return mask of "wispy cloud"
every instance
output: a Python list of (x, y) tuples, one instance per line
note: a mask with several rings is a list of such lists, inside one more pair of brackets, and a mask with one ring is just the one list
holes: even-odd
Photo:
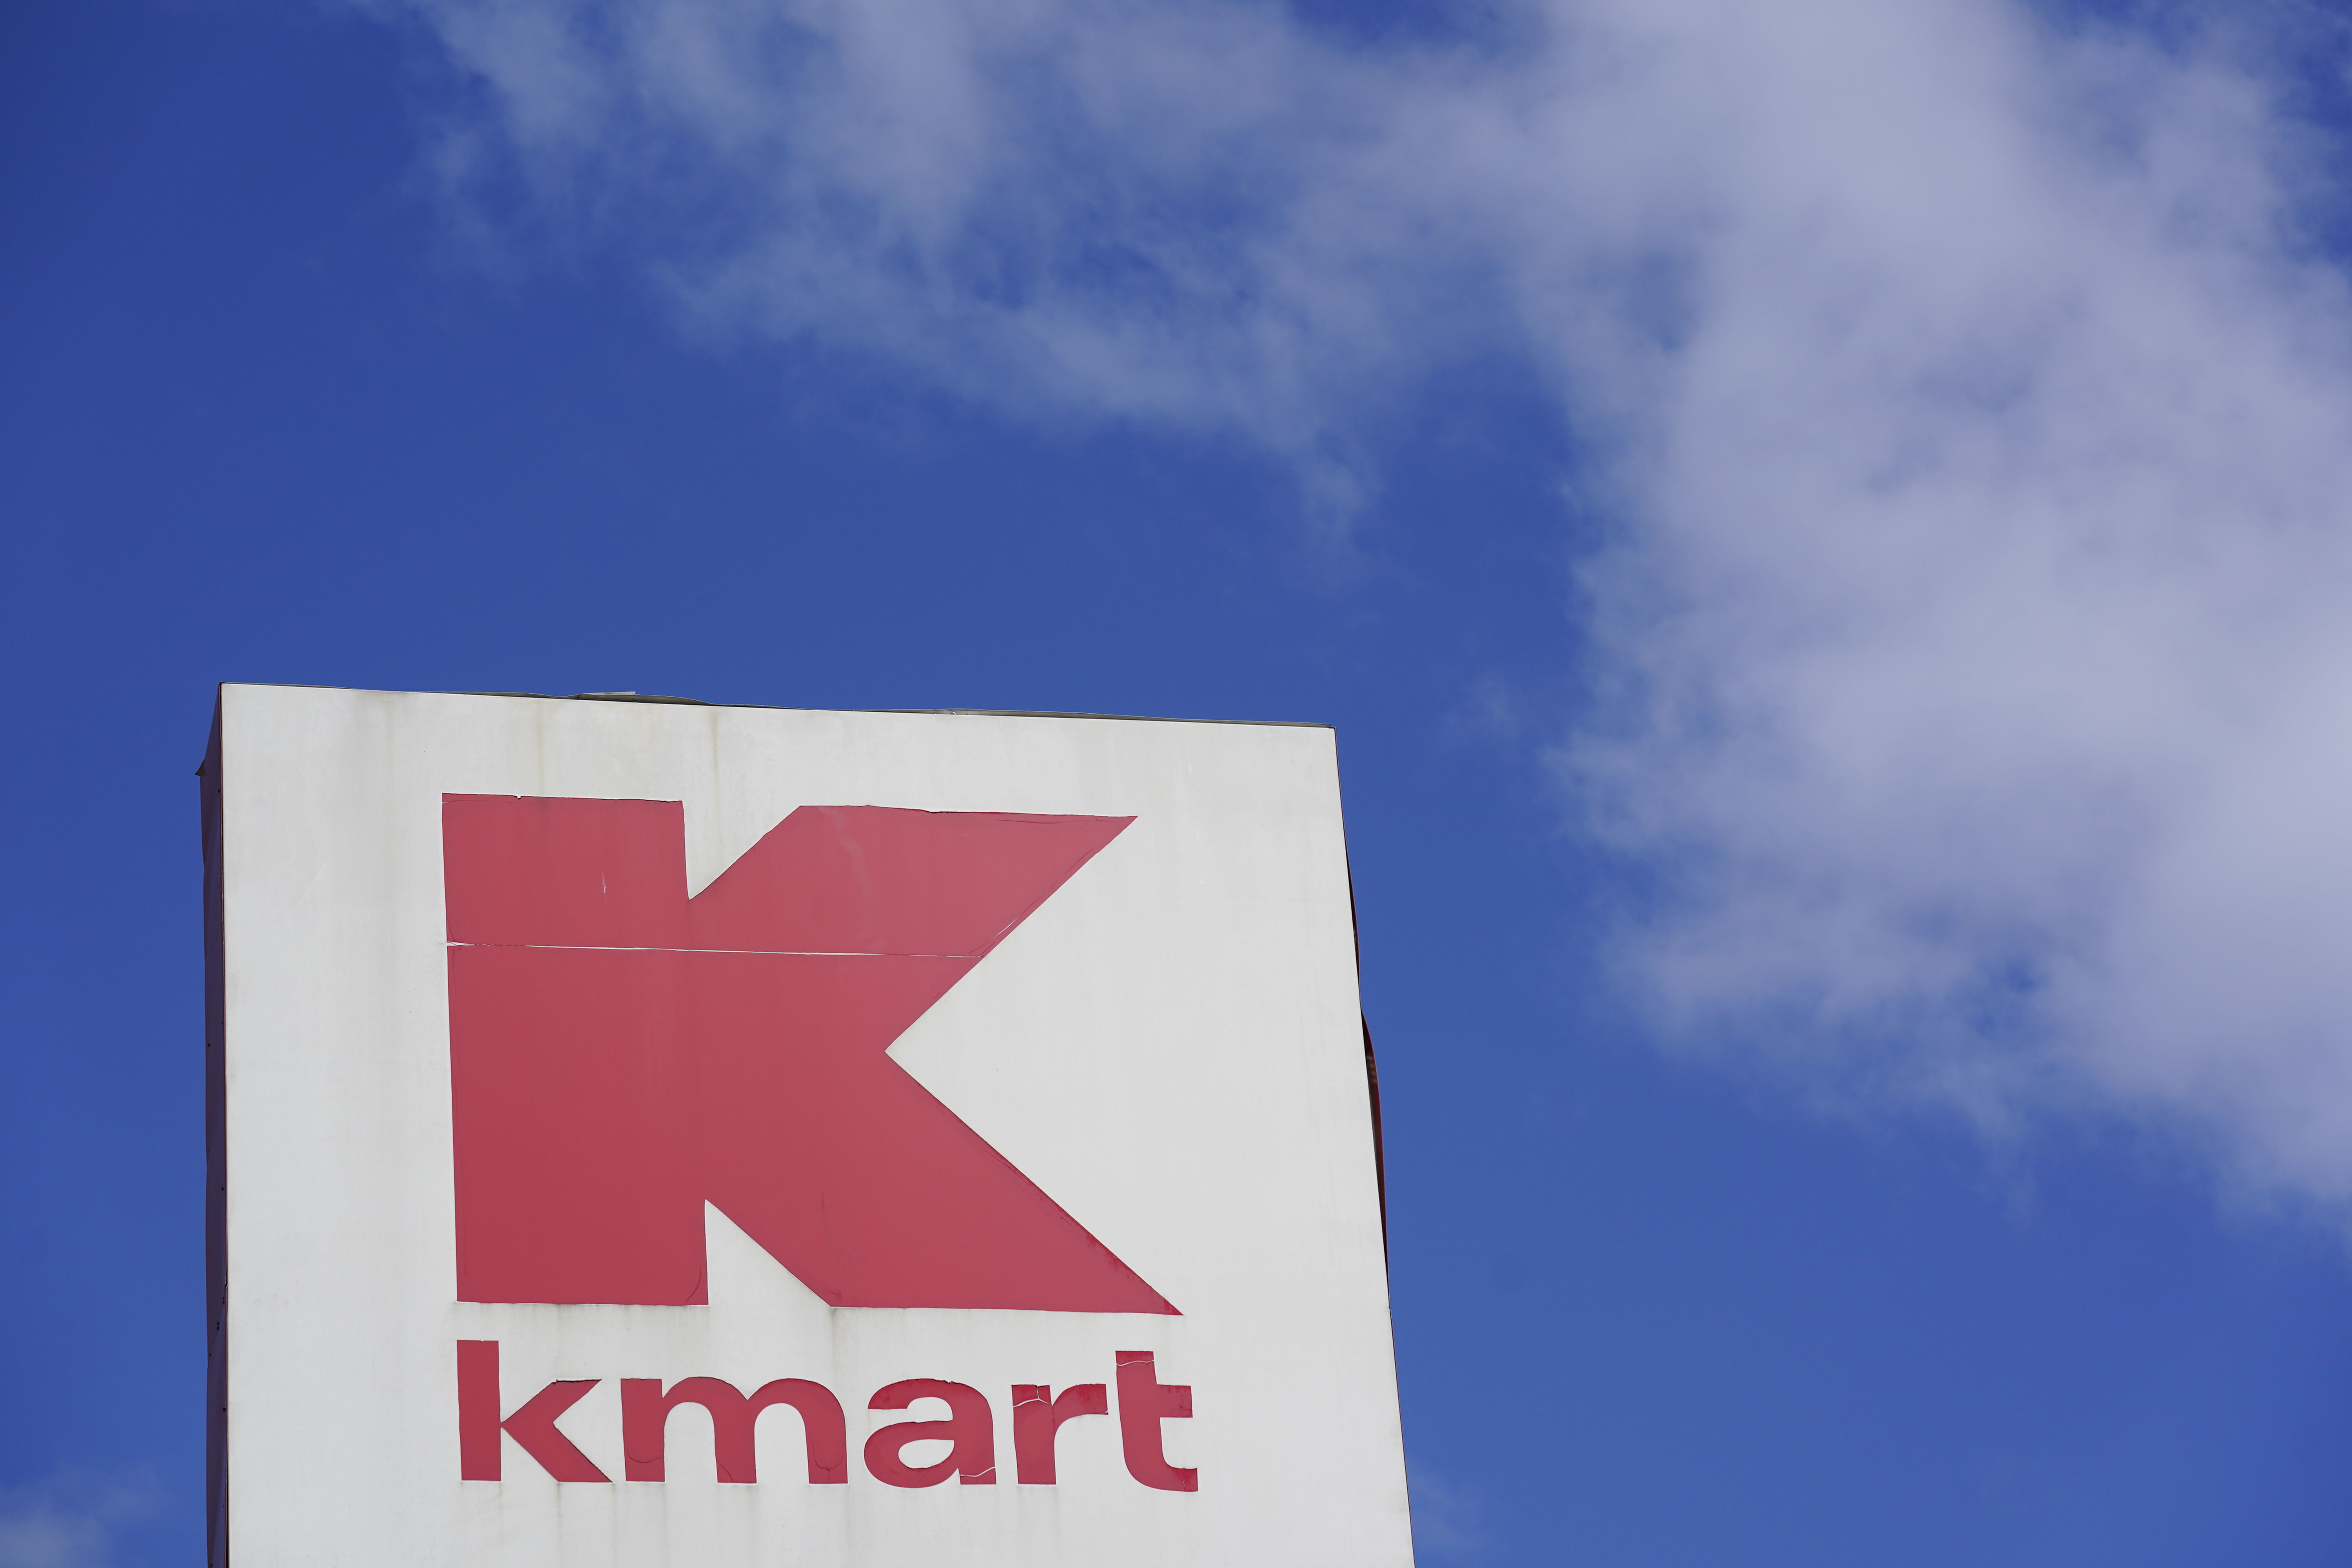
[(1371, 44), (1316, 30), (1278, 9), (1195, 0), (398, 0), (446, 47), (472, 98), (446, 122), (453, 187), (568, 238), (633, 253), (698, 332), (805, 340), (877, 355), (1021, 416), (1131, 420), (1253, 440), (1290, 458), (1334, 507), (1368, 471), (1351, 433), (1448, 357), (1515, 353), (1549, 376), (1617, 526), (1580, 583), (1607, 700), (1570, 722), (1552, 755), (1580, 825), (1644, 869), (1658, 895), (1622, 925), (1619, 967), (1672, 1038), (1764, 1052), (1849, 1095), (1930, 1100), (2000, 1125), (2054, 1104), (2118, 1106), (2193, 1128), (2242, 1178), (2337, 1204), (2352, 1201), (2352, 994), (2336, 978), (2352, 939), (2352, 308), (2304, 229), (2331, 143), (2282, 107), (2283, 10), (2238, 9), (2221, 29), (2062, 24), (2003, 0), (1559, 0), (1477, 12), (1445, 37)]
[(1480, 1553), (1488, 1544), (1483, 1527), (1484, 1500), (1475, 1489), (1449, 1480), (1429, 1470), (1425, 1466), (1410, 1466), (1413, 1543), (1418, 1555), (1444, 1561), (1463, 1561)]
[(0, 1489), (0, 1568), (104, 1568), (114, 1561), (113, 1544), (121, 1527), (151, 1514), (155, 1507), (152, 1485), (142, 1476), (100, 1479), (67, 1476), (37, 1486)]

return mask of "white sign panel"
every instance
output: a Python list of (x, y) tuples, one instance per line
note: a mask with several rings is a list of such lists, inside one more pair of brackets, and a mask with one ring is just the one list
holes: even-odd
[(625, 1568), (1251, 1565), (1374, 1568), (1411, 1562), (1376, 1170), (1332, 733), (1325, 728), (972, 714), (888, 714), (227, 686), (205, 774), (211, 899), (215, 1568)]

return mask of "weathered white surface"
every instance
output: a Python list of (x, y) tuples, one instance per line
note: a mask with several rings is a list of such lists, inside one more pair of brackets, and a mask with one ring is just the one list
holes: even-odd
[[(231, 1546), (238, 1568), (732, 1564), (1275, 1565), (1376, 1568), (1411, 1560), (1333, 742), (1326, 729), (1093, 720), (813, 712), (232, 686), (224, 689)], [(440, 812), (445, 792), (682, 800), (693, 891), (802, 804), (1128, 816), (1138, 818), (899, 1040), (895, 1058), (1172, 1302), (1182, 1316), (829, 1308), (711, 1210), (709, 1307), (502, 1306), (457, 1303)], [(824, 1382), (849, 1414), (850, 1483), (809, 1486), (789, 1411), (760, 1422), (761, 1482), (717, 1485), (700, 1410), (673, 1415), (666, 1483), (622, 1481), (617, 1378), (702, 1374), (750, 1388), (783, 1375)], [(1196, 1416), (1164, 1424), (1170, 1461), (1200, 1469), (1197, 1493), (1152, 1491), (1125, 1473), (1115, 1415), (1064, 1427), (1057, 1487), (1014, 1485), (1009, 1385), (1112, 1382), (1115, 1350), (1156, 1351), (1161, 1381), (1192, 1385)], [(502, 1482), (459, 1480), (454, 1342), (500, 1341), (506, 1411), (554, 1377), (605, 1379), (562, 1424), (614, 1483), (557, 1485), (509, 1440)], [(994, 1406), (1001, 1484), (895, 1489), (866, 1473), (859, 1447), (873, 1427), (945, 1411), (866, 1412), (873, 1389), (916, 1375), (972, 1384)]]

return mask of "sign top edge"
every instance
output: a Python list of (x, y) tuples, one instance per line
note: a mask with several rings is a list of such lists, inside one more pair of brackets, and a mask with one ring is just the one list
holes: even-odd
[(692, 698), (629, 692), (591, 692), (558, 694), (520, 691), (395, 690), (391, 689), (343, 688), (311, 683), (223, 681), (219, 688), (365, 692), (386, 695), (446, 696), (556, 701), (603, 701), (782, 712), (840, 712), (912, 716), (1011, 717), (1164, 723), (1183, 723), (1336, 730), (1336, 726), (1324, 721), (1240, 719), (1206, 719), (1171, 716), (1020, 710), (992, 710), (960, 708), (870, 709), (834, 710), (793, 707), (782, 704), (720, 703)]

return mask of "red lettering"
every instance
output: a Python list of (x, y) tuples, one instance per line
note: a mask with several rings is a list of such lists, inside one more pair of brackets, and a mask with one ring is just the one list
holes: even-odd
[(820, 1384), (798, 1379), (772, 1380), (747, 1397), (730, 1384), (712, 1377), (689, 1377), (664, 1394), (660, 1379), (621, 1379), (625, 1477), (630, 1480), (662, 1481), (666, 1479), (666, 1427), (669, 1412), (682, 1403), (698, 1404), (710, 1415), (717, 1479), (723, 1483), (751, 1483), (757, 1480), (755, 1428), (759, 1414), (779, 1404), (792, 1406), (803, 1420), (809, 1482), (836, 1485), (846, 1481), (845, 1420), (838, 1400)]
[(1061, 1424), (1079, 1415), (1108, 1414), (1108, 1393), (1104, 1384), (1070, 1386), (1055, 1397), (1047, 1385), (1013, 1385), (1012, 1389), (1013, 1437), (1018, 1483), (1049, 1485), (1056, 1483), (1055, 1439)]
[[(847, 1438), (843, 1407), (824, 1385), (803, 1379), (774, 1379), (748, 1395), (718, 1377), (688, 1377), (665, 1389), (661, 1379), (621, 1379), (625, 1476), (632, 1481), (665, 1481), (667, 1416), (681, 1404), (698, 1404), (711, 1418), (715, 1474), (721, 1483), (748, 1484), (757, 1481), (756, 1430), (759, 1415), (777, 1405), (791, 1405), (801, 1417), (810, 1483), (842, 1484), (847, 1480)], [(597, 1379), (552, 1381), (502, 1420), (499, 1342), (462, 1340), (457, 1343), (461, 1478), (469, 1480), (501, 1480), (503, 1438), (510, 1437), (553, 1479), (561, 1482), (609, 1482), (607, 1476), (560, 1431), (554, 1423), (599, 1384)], [(868, 1400), (872, 1410), (903, 1410), (928, 1397), (948, 1405), (948, 1419), (894, 1423), (870, 1435), (864, 1447), (866, 1465), (873, 1477), (893, 1487), (918, 1489), (942, 1484), (952, 1472), (963, 1485), (996, 1484), (993, 1415), (987, 1397), (970, 1384), (920, 1377), (889, 1384)], [(1161, 1421), (1192, 1415), (1192, 1386), (1160, 1384), (1153, 1352), (1119, 1352), (1116, 1358), (1120, 1440), (1125, 1465), (1136, 1481), (1160, 1490), (1197, 1491), (1197, 1469), (1171, 1466), (1165, 1458)], [(1106, 1384), (1067, 1386), (1056, 1395), (1047, 1384), (1013, 1384), (1013, 1436), (1019, 1484), (1056, 1485), (1058, 1429), (1076, 1416), (1109, 1414)], [(902, 1458), (907, 1446), (928, 1440), (948, 1442), (950, 1453), (936, 1464), (915, 1468)]]
[(498, 1414), (501, 1399), (498, 1341), (457, 1342), (461, 1479), (498, 1481), (503, 1479), (501, 1433), (511, 1437), (558, 1482), (609, 1482), (609, 1479), (556, 1428), (554, 1422), (602, 1380), (553, 1381), (502, 1421)]
[[(898, 1423), (876, 1431), (866, 1442), (864, 1452), (867, 1468), (877, 1479), (900, 1488), (920, 1488), (941, 1484), (951, 1471), (958, 1473), (961, 1485), (995, 1484), (992, 1412), (984, 1395), (968, 1384), (922, 1377), (894, 1383), (875, 1393), (868, 1404), (871, 1410), (905, 1410), (919, 1398), (945, 1400), (951, 1411), (950, 1420)], [(908, 1444), (929, 1439), (948, 1439), (953, 1446), (949, 1457), (936, 1464), (919, 1468), (905, 1465), (900, 1454)]]
[(460, 1341), (457, 1344), (461, 1476), (465, 1479), (501, 1479), (502, 1447), (499, 1414), (499, 1342)]
[(1172, 1468), (1164, 1458), (1160, 1421), (1192, 1415), (1191, 1385), (1163, 1385), (1157, 1382), (1153, 1352), (1118, 1352), (1116, 1355), (1119, 1420), (1123, 1455), (1130, 1475), (1144, 1485), (1160, 1489), (1188, 1491), (1197, 1490), (1197, 1469)]

